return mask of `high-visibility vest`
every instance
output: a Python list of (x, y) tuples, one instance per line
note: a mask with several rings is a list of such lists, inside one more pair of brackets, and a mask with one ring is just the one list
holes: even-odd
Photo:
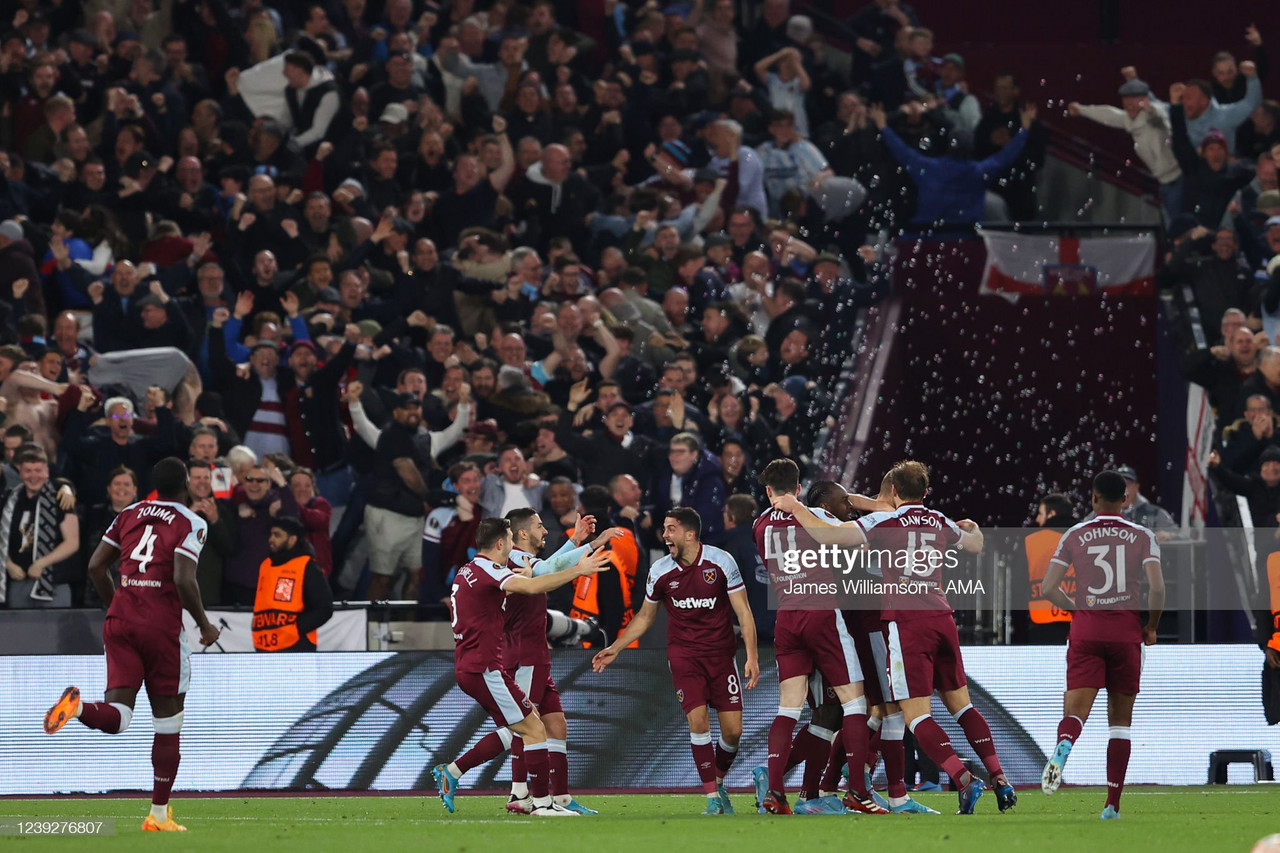
[[(1062, 536), (1060, 531), (1045, 528), (1033, 532), (1026, 537), (1024, 544), (1030, 588), (1029, 612), (1032, 622), (1038, 624), (1048, 624), (1058, 622), (1070, 622), (1073, 618), (1071, 613), (1056, 606), (1043, 597), (1042, 585), (1051, 558)], [(1062, 586), (1069, 596), (1074, 596), (1076, 583), (1073, 567), (1068, 567)]]
[[(623, 604), (622, 628), (626, 627), (635, 615), (631, 603), (639, 560), (639, 546), (633, 533), (624, 529), (622, 535), (611, 540), (604, 548), (620, 584)], [(600, 607), (598, 601), (599, 579), (595, 574), (578, 577), (574, 584), (574, 595), (571, 616), (580, 619), (600, 617)], [(590, 649), (591, 644), (584, 642), (582, 647)], [(638, 647), (638, 641), (628, 647)], [(565, 532), (572, 536), (571, 529)]]
[[(274, 566), (269, 558), (260, 565), (252, 628), (255, 650), (266, 652), (287, 651), (302, 641), (296, 626), (297, 618), (304, 608), (303, 588), (307, 566), (311, 558), (306, 554)], [(317, 632), (313, 630), (305, 636), (313, 649), (317, 643)]]
[(1271, 614), (1271, 635), (1267, 644), (1269, 648), (1280, 651), (1280, 552), (1275, 552), (1268, 557), (1267, 566), (1267, 572), (1270, 592), (1269, 603)]

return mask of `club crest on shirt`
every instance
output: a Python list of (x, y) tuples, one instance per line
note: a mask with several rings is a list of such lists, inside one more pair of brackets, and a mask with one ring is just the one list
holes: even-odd
[(704, 580), (707, 584), (716, 584), (718, 572), (715, 568), (705, 568), (702, 575)]
[(1096, 603), (1096, 596), (1092, 595), (1086, 595), (1086, 603), (1088, 607), (1094, 607)]
[(275, 601), (291, 601), (293, 597), (294, 585), (296, 581), (292, 578), (278, 578), (276, 582), (273, 597)]
[(527, 697), (523, 699), (521, 703), (524, 708), (528, 709), (532, 709), (532, 703)]
[(676, 698), (679, 703), (683, 703), (684, 699), (684, 693), (683, 689), (676, 689)]

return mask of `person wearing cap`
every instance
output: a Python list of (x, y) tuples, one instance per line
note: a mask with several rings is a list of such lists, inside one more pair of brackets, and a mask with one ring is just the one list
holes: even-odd
[(294, 142), (310, 157), (323, 140), (333, 119), (339, 111), (341, 99), (335, 83), (327, 74), (315, 75), (315, 59), (303, 49), (286, 52), (282, 72), (286, 82), (284, 97), (287, 113), (281, 120), (283, 128), (292, 135)]
[(976, 96), (970, 93), (965, 79), (966, 65), (964, 58), (958, 53), (950, 53), (943, 56), (933, 88), (937, 95), (943, 101), (942, 112), (954, 126), (971, 132), (975, 131), (981, 119), (981, 107)]
[(423, 472), (431, 468), (432, 460), (416, 439), (421, 421), (422, 402), (414, 393), (404, 392), (392, 399), (392, 422), (377, 439), (373, 468), (368, 478), (369, 491), (364, 520), (370, 547), (369, 562), (372, 575), (367, 594), (370, 600), (385, 600), (392, 592), (394, 583), (402, 572), (406, 575), (400, 597), (416, 601), (421, 578), (423, 522), (428, 491)]
[[(1166, 541), (1174, 536), (1177, 526), (1170, 512), (1149, 501), (1140, 494), (1140, 481), (1134, 466), (1124, 464), (1115, 469), (1126, 481), (1126, 492), (1122, 510), (1123, 517), (1129, 521), (1155, 531), (1159, 541)], [(1264, 526), (1276, 527), (1274, 516), (1280, 508), (1280, 503), (1271, 512), (1272, 523)], [(1272, 486), (1280, 485), (1280, 466), (1277, 466), (1275, 480)], [(1215, 450), (1211, 456), (1210, 467), (1215, 467), (1217, 454)], [(1280, 461), (1280, 448), (1275, 451), (1275, 459)], [(1083, 520), (1087, 521), (1095, 517), (1095, 513), (1091, 513)]]
[(1169, 143), (1170, 127), (1168, 105), (1152, 98), (1148, 84), (1134, 77), (1125, 81), (1118, 91), (1122, 107), (1107, 105), (1083, 105), (1072, 101), (1068, 106), (1068, 115), (1084, 118), (1106, 126), (1125, 130), (1132, 138), (1135, 152), (1160, 183), (1160, 197), (1166, 224), (1182, 210), (1182, 171)]
[(333, 602), (328, 583), (306, 539), (306, 529), (302, 522), (292, 516), (278, 515), (270, 522), (268, 538), (268, 556), (259, 566), (252, 626), (254, 647), (256, 652), (313, 652), (317, 650), (317, 630), (333, 616)]
[(1173, 152), (1183, 173), (1182, 210), (1194, 214), (1201, 225), (1213, 229), (1226, 222), (1227, 209), (1235, 194), (1252, 180), (1254, 175), (1252, 166), (1239, 161), (1230, 163), (1230, 143), (1224, 132), (1217, 128), (1211, 128), (1203, 135), (1197, 151), (1188, 132), (1186, 109), (1180, 101), (1175, 99), (1170, 108)]

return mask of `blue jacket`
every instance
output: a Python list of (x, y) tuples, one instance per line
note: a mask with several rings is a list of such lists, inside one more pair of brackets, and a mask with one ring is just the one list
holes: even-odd
[[(704, 449), (694, 467), (683, 477), (681, 505), (698, 511), (702, 525), (701, 542), (719, 547), (724, 534), (723, 514), (727, 498), (727, 490), (722, 474), (722, 467), (718, 459), (708, 451)], [(672, 478), (676, 476), (665, 459), (655, 478), (651, 495), (654, 508), (654, 526), (659, 528), (666, 511), (672, 508), (670, 496)]]
[(928, 157), (908, 145), (890, 128), (885, 127), (880, 135), (895, 158), (905, 169), (918, 188), (917, 210), (911, 222), (919, 224), (968, 227), (976, 224), (982, 220), (987, 185), (1006, 171), (1022, 152), (1029, 136), (1023, 128), (998, 152), (981, 161), (943, 157)]

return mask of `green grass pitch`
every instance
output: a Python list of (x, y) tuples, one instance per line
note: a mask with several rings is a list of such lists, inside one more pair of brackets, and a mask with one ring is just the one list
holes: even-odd
[(0, 823), (18, 818), (115, 818), (115, 836), (91, 838), (0, 838), (0, 850), (184, 850), (202, 851), (303, 850), (307, 853), (420, 850), (442, 853), (485, 853), (489, 851), (605, 853), (700, 850), (766, 851), (837, 850), (834, 844), (853, 840), (862, 850), (956, 851), (1049, 851), (1246, 853), (1259, 838), (1280, 831), (1280, 786), (1200, 788), (1131, 788), (1124, 793), (1122, 821), (1102, 822), (1098, 817), (1106, 796), (1101, 789), (1064, 789), (1050, 799), (1036, 790), (1022, 791), (1017, 811), (999, 815), (992, 795), (984, 796), (974, 817), (955, 816), (955, 794), (918, 794), (920, 800), (944, 812), (942, 816), (797, 816), (785, 818), (755, 815), (750, 793), (734, 794), (736, 816), (702, 817), (702, 795), (583, 796), (581, 801), (602, 811), (599, 817), (539, 819), (504, 814), (500, 797), (458, 795), (456, 814), (448, 815), (436, 797), (259, 797), (181, 798), (174, 801), (176, 818), (190, 829), (182, 835), (145, 835), (138, 830), (148, 808), (147, 799), (99, 799), (0, 800)]

